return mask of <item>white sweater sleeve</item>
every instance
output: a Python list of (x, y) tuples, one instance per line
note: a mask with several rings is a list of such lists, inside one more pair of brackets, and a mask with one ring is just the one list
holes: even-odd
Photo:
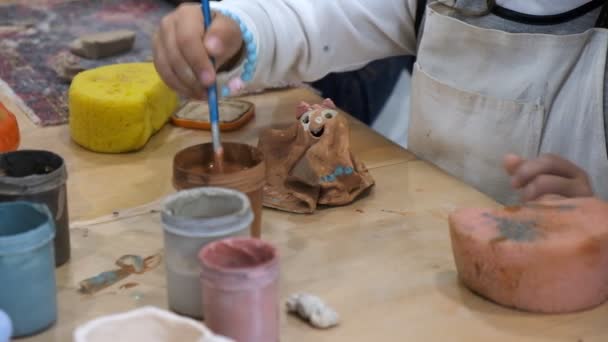
[(212, 2), (213, 8), (226, 10), (239, 17), (253, 34), (254, 41), (257, 45), (258, 63), (251, 83), (255, 86), (269, 87), (292, 83), (316, 81), (331, 72), (354, 70), (376, 59), (398, 55), (415, 55), (416, 39), (414, 31), (416, 0), (225, 0), (221, 2)]

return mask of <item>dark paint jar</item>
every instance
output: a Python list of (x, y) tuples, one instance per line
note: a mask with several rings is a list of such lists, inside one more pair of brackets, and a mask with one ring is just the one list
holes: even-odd
[(50, 209), (56, 228), (56, 234), (54, 240), (55, 259), (56, 267), (63, 265), (70, 259), (69, 221), (67, 195), (67, 170), (63, 159), (58, 155), (48, 151), (34, 150), (22, 150), (18, 151), (0, 154), (0, 202), (25, 201), (44, 204)]

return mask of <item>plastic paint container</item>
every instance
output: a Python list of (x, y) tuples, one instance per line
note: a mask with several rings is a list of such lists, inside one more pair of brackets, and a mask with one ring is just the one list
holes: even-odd
[(207, 187), (181, 191), (165, 199), (161, 215), (164, 232), (165, 260), (167, 276), (168, 301), (170, 309), (183, 315), (198, 318), (203, 318), (200, 282), (200, 265), (198, 261), (198, 254), (201, 248), (210, 242), (232, 236), (247, 236), (253, 220), (253, 214), (251, 210), (250, 203), (246, 195), (235, 190), (212, 187)]
[(205, 322), (212, 331), (240, 342), (279, 342), (279, 306), (278, 302), (279, 288), (279, 263), (276, 249), (271, 245), (259, 239), (245, 238), (231, 238), (214, 242), (204, 247), (198, 255), (202, 266), (201, 277)]
[(61, 266), (70, 259), (70, 248), (69, 221), (66, 183), (67, 179), (67, 171), (63, 158), (51, 152), (34, 150), (21, 150), (0, 155), (0, 202), (15, 201), (25, 201), (39, 203), (47, 205), (51, 212), (56, 230), (56, 235), (54, 243), (56, 266)]
[(0, 261), (0, 309), (6, 311), (12, 321), (13, 327), (13, 337), (19, 337), (35, 334), (44, 330), (50, 326), (56, 321), (57, 313), (55, 266), (54, 254), (52, 241), (55, 235), (53, 220), (47, 206), (26, 202), (0, 203)]
[(224, 171), (220, 173), (214, 166), (215, 154), (211, 143), (202, 144), (189, 147), (177, 153), (174, 158), (173, 167), (173, 186), (178, 190), (209, 186), (228, 188), (237, 190), (246, 194), (249, 198), (254, 215), (254, 221), (251, 228), (251, 236), (258, 238), (261, 236), (261, 229), (263, 194), (263, 189), (265, 182), (265, 165), (262, 152), (255, 147), (244, 144), (228, 142), (223, 142), (222, 146), (224, 150)]

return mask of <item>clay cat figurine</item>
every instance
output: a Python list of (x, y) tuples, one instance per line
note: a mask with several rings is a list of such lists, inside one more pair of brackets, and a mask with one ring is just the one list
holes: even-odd
[(310, 104), (303, 102), (297, 107), (296, 114), (297, 122), (284, 129), (268, 129), (261, 134), (258, 146), (264, 154), (266, 165), (266, 184), (264, 188), (264, 206), (297, 213), (313, 213), (318, 205), (343, 205), (351, 203), (365, 190), (373, 186), (374, 181), (365, 166), (353, 156), (350, 150), (350, 130), (346, 116), (340, 113), (330, 99), (326, 99), (320, 104)]

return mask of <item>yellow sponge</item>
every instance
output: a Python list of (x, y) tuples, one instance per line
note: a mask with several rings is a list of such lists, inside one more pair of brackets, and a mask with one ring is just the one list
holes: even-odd
[(152, 63), (127, 63), (104, 66), (79, 73), (72, 81), (69, 91), (70, 131), (73, 140), (82, 146), (95, 152), (118, 153), (134, 151), (142, 148), (150, 138), (155, 133), (165, 124), (178, 105), (178, 95), (168, 88), (160, 78)]

